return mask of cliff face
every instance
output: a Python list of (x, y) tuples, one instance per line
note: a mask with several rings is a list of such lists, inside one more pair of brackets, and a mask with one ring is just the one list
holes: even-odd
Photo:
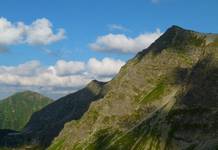
[(123, 67), (118, 75), (113, 80), (109, 82), (110, 88), (104, 96), (98, 101), (92, 103), (89, 109), (80, 120), (67, 123), (59, 135), (53, 142), (49, 149), (91, 149), (95, 150), (110, 149), (122, 149), (120, 150), (137, 149), (203, 149), (217, 146), (218, 132), (217, 128), (218, 94), (217, 96), (218, 87), (217, 83), (218, 77), (217, 67), (218, 53), (217, 41), (218, 37), (216, 34), (206, 34), (183, 29), (177, 26), (173, 26), (148, 48), (138, 54)]

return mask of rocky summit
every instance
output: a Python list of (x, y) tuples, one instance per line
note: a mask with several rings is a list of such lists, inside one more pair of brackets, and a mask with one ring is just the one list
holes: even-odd
[(31, 119), (22, 131), (18, 133), (14, 133), (6, 132), (1, 140), (1, 147), (37, 149), (62, 150), (156, 150), (193, 150), (218, 149), (218, 35), (203, 33), (187, 30), (177, 26), (172, 26), (158, 39), (149, 47), (136, 55), (133, 59), (129, 60), (125, 66), (123, 66), (117, 76), (107, 83), (93, 81), (83, 89), (77, 92), (64, 97), (49, 105), (40, 111), (32, 115)]

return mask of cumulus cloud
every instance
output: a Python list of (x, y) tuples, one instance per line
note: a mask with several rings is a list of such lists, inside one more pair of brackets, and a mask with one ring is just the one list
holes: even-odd
[(79, 89), (86, 85), (89, 82), (94, 79), (103, 81), (110, 80), (120, 69), (124, 64), (124, 62), (120, 60), (116, 60), (111, 58), (105, 58), (101, 60), (94, 58), (90, 58), (87, 62), (73, 61), (58, 60), (54, 65), (50, 66), (43, 66), (40, 62), (35, 60), (31, 61), (15, 66), (0, 66), (0, 93), (2, 89), (12, 89), (18, 91), (25, 89), (31, 90), (35, 90), (46, 94), (50, 96), (54, 96), (55, 95), (59, 97)]
[(65, 76), (75, 74), (80, 73), (85, 70), (85, 64), (84, 62), (76, 61), (69, 61), (67, 62), (63, 60), (59, 60), (55, 65), (55, 66), (49, 68), (55, 70), (56, 74), (60, 75), (61, 76)]
[(58, 29), (57, 34), (53, 33), (52, 29), (53, 25), (52, 24), (48, 19), (44, 18), (40, 19), (38, 19), (35, 21), (29, 26), (27, 26), (26, 33), (26, 42), (31, 45), (46, 45), (63, 39), (64, 37), (65, 39), (65, 33), (64, 29)]
[(23, 35), (25, 31), (25, 25), (21, 22), (20, 22), (13, 24), (5, 18), (1, 17), (0, 20), (0, 45), (8, 45), (15, 44), (19, 43), (23, 41)]
[(116, 74), (125, 63), (126, 62), (120, 61), (122, 60), (117, 60), (110, 58), (105, 58), (101, 60), (97, 60), (96, 58), (92, 58), (88, 60), (87, 67), (89, 72), (96, 77), (110, 77)]
[(5, 46), (17, 44), (21, 44), (38, 45), (45, 45), (50, 44), (54, 42), (56, 42), (65, 38), (65, 33), (64, 29), (58, 29), (56, 33), (54, 33), (52, 24), (48, 19), (44, 18), (39, 19), (35, 20), (32, 24), (28, 25), (24, 24), (23, 22), (19, 22), (13, 23), (9, 21), (5, 18), (1, 17), (0, 20), (0, 46)]
[(36, 72), (40, 70), (40, 66), (41, 66), (39, 61), (33, 60), (28, 62), (27, 62), (23, 64), (21, 64), (17, 66), (0, 66), (0, 74), (15, 74), (19, 75), (28, 76), (35, 74)]
[(111, 52), (130, 53), (136, 53), (146, 48), (159, 37), (160, 37), (162, 33), (161, 33), (159, 29), (158, 28), (155, 32), (151, 33), (147, 33), (141, 34), (136, 37), (132, 38), (127, 36), (123, 34), (113, 34), (111, 33), (107, 35), (97, 37), (97, 40), (93, 43), (90, 44), (90, 48), (96, 51), (107, 51)]

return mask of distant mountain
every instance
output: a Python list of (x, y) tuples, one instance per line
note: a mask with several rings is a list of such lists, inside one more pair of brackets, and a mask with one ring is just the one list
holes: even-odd
[(124, 66), (121, 69), (117, 76), (107, 83), (93, 81), (83, 89), (77, 92), (64, 97), (47, 106), (40, 111), (33, 114), (29, 122), (21, 132), (16, 132), (6, 131), (2, 133), (3, 137), (0, 140), (0, 146), (34, 149), (65, 150), (71, 149), (76, 150), (164, 150), (195, 150), (216, 149), (218, 146), (218, 58), (218, 35), (202, 33), (184, 29), (177, 26), (172, 26), (158, 39), (148, 48), (139, 53)]
[(27, 91), (23, 92), (17, 93), (3, 100), (0, 100), (0, 129), (8, 129), (20, 131), (26, 124), (29, 120), (31, 116), (34, 112), (38, 111), (53, 101), (49, 98), (41, 95), (35, 92), (29, 91)]

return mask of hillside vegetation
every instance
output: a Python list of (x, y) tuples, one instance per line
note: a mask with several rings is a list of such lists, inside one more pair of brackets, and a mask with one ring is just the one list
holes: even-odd
[(0, 100), (0, 129), (8, 129), (20, 131), (26, 124), (29, 120), (31, 116), (34, 112), (39, 111), (39, 110), (47, 105), (53, 101), (50, 98), (46, 97), (43, 96), (37, 93), (29, 91), (27, 91), (23, 92), (17, 93), (3, 100)]

